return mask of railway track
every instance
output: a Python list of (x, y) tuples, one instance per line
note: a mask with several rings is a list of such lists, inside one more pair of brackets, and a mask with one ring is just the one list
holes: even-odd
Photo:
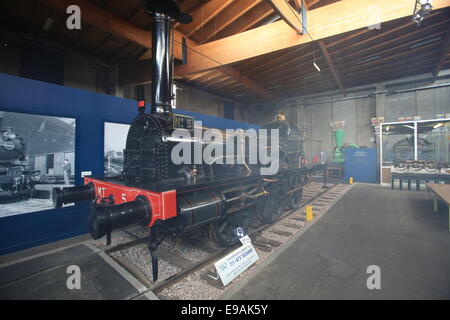
[[(169, 246), (161, 248), (161, 260), (167, 260), (166, 264), (174, 267), (172, 271), (164, 275), (164, 269), (160, 280), (155, 283), (151, 282), (151, 264), (146, 245), (147, 237), (139, 237), (130, 231), (122, 230), (134, 240), (116, 245), (110, 248), (105, 248), (104, 252), (111, 256), (114, 260), (145, 285), (149, 289), (136, 295), (128, 297), (128, 299), (137, 299), (149, 292), (152, 292), (165, 298), (171, 298), (164, 295), (165, 290), (172, 287), (197, 272), (210, 266), (216, 261), (236, 248), (223, 248), (205, 245), (199, 245), (200, 241), (191, 242), (188, 237), (182, 240), (180, 245), (180, 240), (168, 239)], [(336, 184), (324, 189), (322, 183), (313, 182), (304, 189), (302, 202), (300, 208), (287, 211), (280, 216), (278, 220), (271, 224), (253, 224), (248, 232), (257, 251), (268, 253), (282, 245), (284, 241), (304, 227), (306, 223), (303, 211), (307, 205), (312, 205), (315, 212), (317, 213), (326, 208), (328, 204), (333, 204), (337, 197), (343, 193), (349, 186)], [(182, 248), (203, 252), (198, 259), (191, 259), (183, 255)], [(138, 254), (126, 254), (131, 250), (137, 250)], [(215, 282), (211, 274), (211, 280), (206, 282)], [(206, 242), (203, 233), (203, 242)], [(141, 260), (136, 262), (136, 257)]]
[[(82, 242), (96, 249), (82, 258), (102, 253), (107, 255), (120, 265), (131, 275), (142, 283), (146, 289), (124, 299), (138, 299), (151, 292), (155, 293), (161, 298), (170, 298), (176, 296), (167, 293), (180, 283), (189, 283), (189, 278), (200, 272), (205, 276), (201, 281), (201, 285), (207, 286), (216, 285), (215, 293), (220, 298), (221, 286), (220, 280), (214, 280), (205, 274), (204, 270), (214, 271), (212, 267), (213, 263), (236, 248), (221, 248), (213, 244), (212, 236), (208, 242), (208, 228), (203, 228), (203, 233), (190, 235), (181, 239), (168, 239), (159, 249), (162, 271), (160, 279), (155, 284), (150, 280), (152, 274), (150, 257), (147, 246), (148, 236), (148, 229), (134, 226), (114, 233), (111, 246), (107, 247), (104, 241), (96, 240), (90, 240)], [(256, 249), (262, 260), (265, 255), (270, 255), (273, 250), (280, 246), (291, 236), (300, 230), (306, 223), (302, 208), (311, 203), (317, 213), (326, 209), (326, 205), (332, 205), (348, 186), (337, 184), (331, 186), (327, 189), (322, 189), (323, 184), (314, 182), (304, 189), (303, 201), (299, 209), (288, 211), (281, 215), (279, 219), (273, 223), (263, 225), (255, 223), (249, 228), (249, 234)], [(77, 262), (75, 261), (67, 261), (25, 276), (30, 279), (37, 274), (48, 272)], [(21, 282), (23, 278), (0, 285), (0, 287), (7, 286), (15, 282)], [(184, 298), (184, 295), (175, 297), (180, 299)]]

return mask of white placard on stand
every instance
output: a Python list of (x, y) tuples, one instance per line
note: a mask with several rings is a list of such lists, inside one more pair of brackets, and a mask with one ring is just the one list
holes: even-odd
[[(214, 265), (216, 269), (217, 273), (222, 281), (223, 285), (225, 286), (233, 280), (257, 261), (259, 257), (256, 251), (251, 242), (247, 242), (247, 238), (242, 241), (247, 243), (242, 246), (215, 263)], [(247, 236), (248, 240), (251, 239)]]

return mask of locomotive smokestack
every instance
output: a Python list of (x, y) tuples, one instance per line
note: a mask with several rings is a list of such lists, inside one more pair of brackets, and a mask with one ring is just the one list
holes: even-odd
[(171, 103), (172, 97), (172, 71), (173, 73), (172, 56), (171, 29), (172, 27), (170, 18), (167, 14), (157, 13), (153, 13), (153, 26), (152, 49), (153, 68), (152, 71), (152, 102), (151, 113), (171, 113), (172, 111)]
[(145, 0), (145, 8), (147, 13), (151, 15), (153, 23), (152, 38), (152, 102), (151, 113), (172, 113), (172, 108), (171, 104), (172, 98), (172, 92), (173, 58), (172, 54), (173, 50), (172, 35), (173, 37), (172, 26), (172, 21), (177, 21), (184, 24), (192, 22), (192, 17), (181, 12), (177, 3), (173, 0)]

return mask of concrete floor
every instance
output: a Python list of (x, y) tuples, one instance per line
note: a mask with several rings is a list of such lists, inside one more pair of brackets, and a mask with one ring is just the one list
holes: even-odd
[[(89, 247), (82, 243), (70, 247), (61, 249), (14, 263), (0, 266), (0, 300), (83, 300), (111, 300), (126, 299), (134, 296), (146, 289), (143, 285), (136, 280), (103, 253), (97, 253)], [(68, 288), (67, 281), (74, 271), (68, 272), (68, 268), (71, 264), (77, 266), (80, 271), (80, 288), (72, 290)]]
[[(273, 262), (266, 266), (245, 285), (239, 286), (230, 293), (229, 298), (262, 300), (267, 299), (450, 299), (450, 235), (447, 209), (443, 207), (435, 214), (432, 209), (432, 200), (427, 200), (424, 192), (392, 191), (388, 188), (373, 185), (357, 184), (331, 209)], [(369, 276), (366, 268), (371, 265), (378, 265), (381, 270), (381, 290), (368, 290), (366, 282)]]

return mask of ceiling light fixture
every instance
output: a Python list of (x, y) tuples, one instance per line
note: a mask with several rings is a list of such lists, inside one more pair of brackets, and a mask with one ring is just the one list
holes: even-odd
[(414, 22), (419, 26), (420, 26), (426, 16), (429, 15), (433, 8), (432, 5), (432, 0), (416, 0), (412, 20)]
[(319, 66), (317, 65), (316, 60), (316, 55), (315, 44), (313, 41), (313, 47), (314, 57), (313, 66), (319, 71), (317, 72), (321, 72), (321, 70)]
[(319, 72), (321, 72), (321, 70), (315, 61), (313, 64), (314, 66), (318, 71)]

